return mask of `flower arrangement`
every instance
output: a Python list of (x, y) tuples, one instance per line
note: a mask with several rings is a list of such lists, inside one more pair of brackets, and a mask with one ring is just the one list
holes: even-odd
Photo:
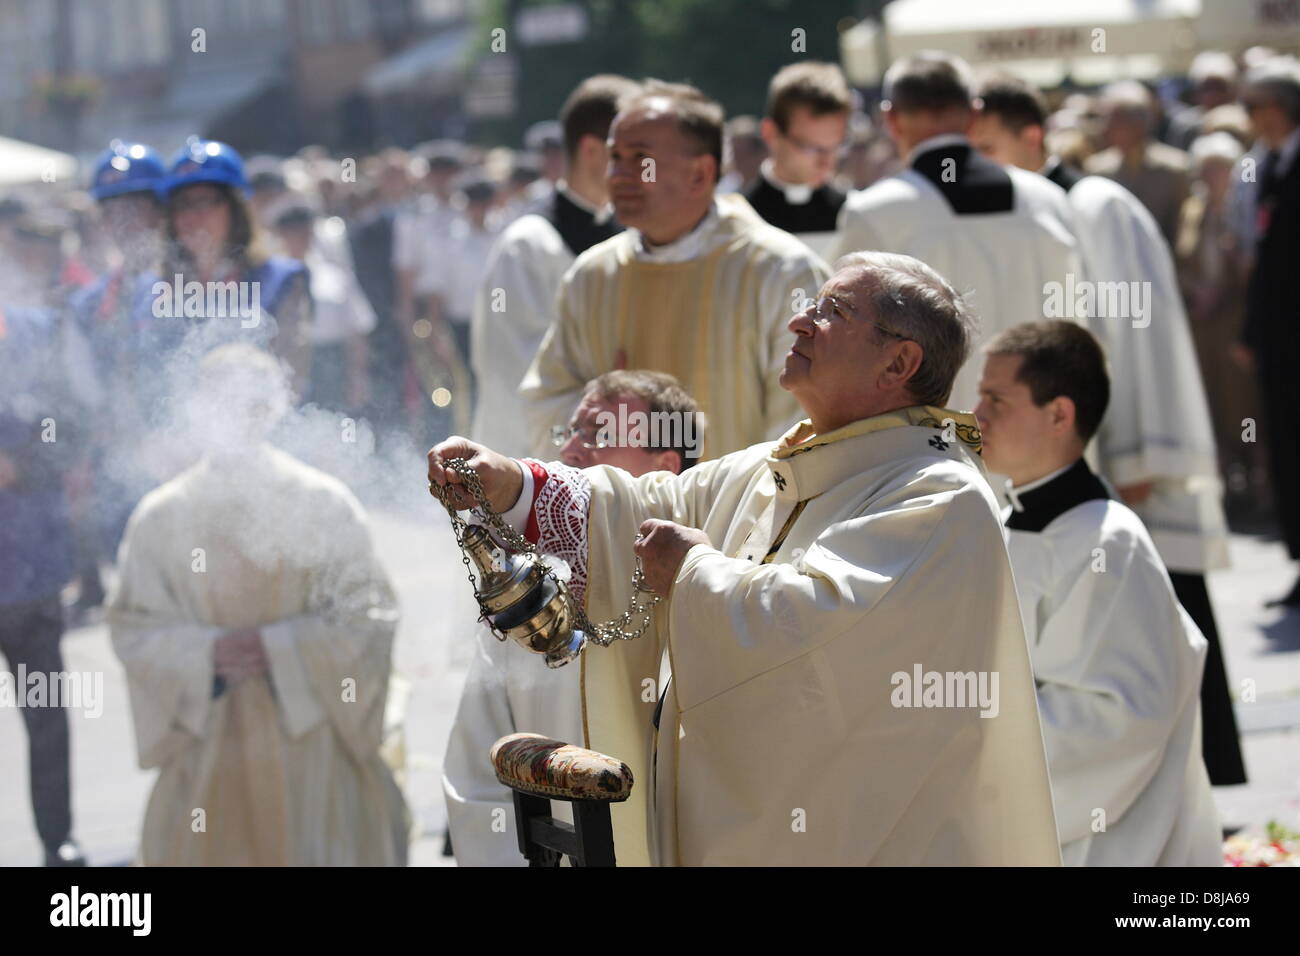
[(1292, 830), (1272, 819), (1266, 826), (1264, 836), (1235, 835), (1224, 842), (1224, 865), (1238, 867), (1285, 866), (1300, 866), (1300, 831)]

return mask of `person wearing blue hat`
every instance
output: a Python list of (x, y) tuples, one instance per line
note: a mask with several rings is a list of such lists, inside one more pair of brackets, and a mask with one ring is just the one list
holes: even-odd
[(138, 499), (156, 482), (141, 468), (139, 451), (154, 404), (149, 390), (148, 359), (151, 289), (157, 279), (162, 255), (162, 203), (159, 191), (166, 173), (163, 158), (148, 145), (117, 139), (95, 160), (88, 187), (114, 251), (115, 265), (68, 300), (69, 317), (90, 347), (85, 377), (92, 378), (105, 399), (96, 404), (93, 434), (100, 437), (84, 465), (94, 477), (90, 508), (78, 511), (77, 544), (78, 594), (70, 609), (72, 623), (82, 623), (106, 596), (99, 572), (101, 558), (114, 554), (126, 520)]
[(143, 144), (115, 140), (96, 161), (88, 192), (96, 201), (105, 228), (117, 252), (118, 265), (95, 281), (74, 307), (95, 348), (100, 374), (110, 378), (115, 366), (135, 356), (122, 354), (134, 340), (140, 318), (141, 288), (147, 290), (158, 273), (162, 252), (162, 204), (160, 190), (165, 177), (164, 161), (156, 151)]
[(162, 206), (160, 192), (165, 176), (164, 164), (160, 155), (148, 145), (115, 140), (97, 160), (92, 175), (89, 192), (97, 203), (105, 225), (123, 261), (126, 273), (139, 273), (156, 266), (160, 251), (159, 244)]
[[(192, 136), (174, 157), (161, 189), (166, 205), (167, 258), (163, 275), (174, 287), (165, 294), (185, 303), (184, 315), (176, 315), (168, 302), (156, 302), (154, 313), (169, 325), (168, 343), (178, 348), (183, 341), (190, 358), (222, 342), (243, 340), (268, 348), (291, 367), (295, 392), (302, 396), (308, 383), (311, 355), (309, 333), (312, 306), (305, 267), (296, 260), (271, 256), (247, 201), (251, 190), (241, 155), (227, 144)], [(236, 282), (241, 304), (252, 301), (256, 315), (209, 314), (211, 308), (193, 309), (190, 291), (195, 281), (210, 291)]]

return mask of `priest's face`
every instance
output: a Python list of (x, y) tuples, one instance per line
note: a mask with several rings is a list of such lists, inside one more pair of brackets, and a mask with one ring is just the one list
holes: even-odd
[(997, 114), (980, 111), (972, 123), (969, 138), (974, 148), (987, 157), (1000, 164), (1036, 171), (1042, 167), (1044, 159), (1042, 152), (1042, 128), (1038, 126), (1027, 126), (1018, 132), (1013, 131)]
[(635, 477), (655, 471), (680, 472), (681, 458), (676, 452), (659, 450), (645, 446), (642, 442), (646, 433), (643, 428), (640, 439), (629, 427), (625, 432), (620, 429), (623, 424), (650, 421), (650, 405), (644, 398), (634, 395), (607, 397), (588, 390), (575, 411), (564, 434), (560, 457), (569, 467), (582, 468), (603, 464), (622, 469)]
[(1024, 358), (1016, 354), (989, 354), (986, 359), (979, 387), (979, 401), (974, 411), (982, 432), (984, 460), (991, 471), (1008, 476), (1017, 485), (1031, 481), (1054, 470), (1060, 429), (1055, 422), (1058, 412), (1053, 401), (1041, 406), (1035, 404), (1030, 387), (1018, 378)]
[[(871, 279), (863, 270), (850, 268), (834, 274), (815, 299), (787, 325), (795, 336), (779, 378), (781, 386), (794, 394), (819, 431), (889, 409), (881, 406), (899, 386), (895, 369), (904, 358), (899, 353), (909, 340), (879, 324), (870, 301)], [(890, 407), (901, 407), (910, 401), (894, 402)]]
[(651, 98), (646, 105), (617, 115), (610, 129), (608, 179), (611, 201), (618, 219), (624, 225), (640, 230), (650, 242), (657, 244), (670, 242), (689, 232), (703, 217), (712, 198), (716, 175), (715, 163), (712, 155), (701, 155), (683, 133), (668, 101)]
[(777, 178), (789, 184), (819, 187), (828, 182), (835, 172), (837, 161), (842, 154), (848, 119), (847, 113), (831, 113), (816, 115), (807, 107), (796, 107), (790, 111), (784, 132), (771, 118), (763, 119), (762, 134), (773, 160)]

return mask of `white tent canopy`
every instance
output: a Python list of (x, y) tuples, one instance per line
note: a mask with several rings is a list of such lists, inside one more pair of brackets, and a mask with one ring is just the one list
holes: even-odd
[(1023, 0), (896, 0), (883, 9), (883, 26), (872, 21), (862, 21), (841, 35), (842, 61), (852, 83), (865, 86), (879, 83), (884, 66), (895, 59), (929, 49), (939, 49), (961, 56), (977, 68), (1001, 67), (1041, 86), (1053, 86), (1068, 76), (1084, 86), (1124, 78), (1147, 78), (1184, 71), (1199, 49), (1223, 49), (1235, 52), (1257, 42), (1284, 47), (1300, 42), (1300, 4), (1263, 0), (1055, 0), (1027, 5)]
[(77, 163), (73, 156), (18, 140), (0, 137), (0, 186), (24, 185), (39, 182), (63, 182), (71, 179), (76, 175)]

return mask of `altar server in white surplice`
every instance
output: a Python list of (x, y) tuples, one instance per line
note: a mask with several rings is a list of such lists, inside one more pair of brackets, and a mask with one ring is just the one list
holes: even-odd
[(1089, 279), (1099, 284), (1090, 310), (1079, 315), (1107, 351), (1111, 384), (1111, 405), (1097, 432), (1096, 453), (1101, 472), (1145, 524), (1168, 570), (1177, 595), (1209, 643), (1202, 692), (1205, 759), (1214, 785), (1242, 784), (1246, 776), (1205, 573), (1227, 566), (1227, 532), (1211, 416), (1172, 257), (1154, 218), (1132, 193), (1110, 178), (1080, 173), (1045, 151), (1042, 138), (1047, 109), (1039, 93), (1018, 79), (996, 77), (981, 87), (982, 110), (972, 128), (972, 142), (997, 162), (1039, 171), (1066, 190)]
[(386, 575), (375, 557), (366, 518), (354, 496), (341, 483), (263, 442), (289, 395), (277, 361), (248, 345), (220, 346), (201, 361), (192, 432), (206, 453), (198, 463), (145, 496), (130, 519), (119, 555), (120, 581), (109, 600), (108, 619), (114, 648), (126, 671), (141, 766), (160, 769), (145, 811), (140, 856), (145, 865), (367, 865), (404, 865), (407, 854), (407, 808), (380, 750), (398, 608)]
[[(579, 745), (584, 739), (579, 665), (549, 670), (510, 642), (497, 641), (485, 626), (477, 627), (477, 645), (449, 740), (442, 781), (457, 865), (525, 866), (528, 862), (520, 852), (511, 792), (496, 779), (488, 753), (500, 737), (525, 730)], [(576, 469), (604, 463), (636, 477), (656, 470), (677, 474), (696, 461), (702, 432), (682, 432), (646, 434), (644, 440), (622, 441), (601, 431), (607, 415), (633, 423), (641, 416), (695, 416), (699, 410), (694, 400), (666, 373), (624, 370), (607, 373), (590, 383), (569, 424), (555, 439), (563, 463)], [(569, 804), (557, 800), (552, 807), (558, 818), (571, 822)], [(644, 815), (645, 794), (634, 788), (630, 802)], [(635, 857), (628, 846), (619, 853), (622, 866)], [(679, 438), (677, 446), (664, 443)]]
[(614, 219), (605, 178), (608, 155), (606, 138), (620, 98), (637, 89), (634, 81), (615, 75), (597, 75), (584, 80), (567, 99), (561, 113), (566, 155), (566, 174), (538, 207), (507, 225), (489, 255), (484, 276), (473, 302), (470, 352), (478, 385), (471, 435), (477, 440), (506, 452), (525, 454), (547, 435), (530, 435), (524, 398), (517, 391), (556, 315), (560, 282), (577, 257), (588, 248), (617, 234), (622, 228)]
[(641, 862), (629, 830), (648, 830), (650, 860), (660, 865), (1057, 864), (1060, 856), (1030, 665), (997, 507), (980, 462), (978, 429), (970, 416), (943, 408), (972, 336), (971, 316), (961, 298), (932, 269), (909, 257), (872, 253), (846, 259), (808, 307), (791, 319), (781, 382), (809, 417), (783, 436), (698, 465), (678, 476), (657, 472), (637, 478), (605, 466), (574, 470), (559, 462), (515, 461), (465, 439), (451, 438), (429, 452), (429, 478), (468, 499), (442, 462), (461, 456), (476, 470), (494, 507), (573, 567), (572, 585), (592, 621), (610, 620), (627, 607), (635, 559), (640, 558), (648, 587), (664, 596), (651, 631), (638, 640), (587, 649), (580, 660), (588, 746), (626, 760), (650, 802), (649, 819), (616, 805), (612, 811), (619, 863)]
[(798, 404), (775, 383), (783, 360), (786, 321), (829, 275), (824, 262), (793, 236), (764, 222), (742, 196), (715, 196), (723, 142), (723, 108), (690, 86), (650, 81), (621, 105), (610, 129), (609, 191), (617, 219), (629, 229), (580, 254), (561, 286), (557, 316), (521, 386), (538, 452), (545, 452), (548, 428), (564, 423), (589, 380), (615, 368), (639, 368), (670, 372), (696, 398), (711, 423), (704, 457), (714, 457), (781, 434), (798, 418)]
[[(980, 343), (1020, 320), (1043, 315), (1045, 284), (1066, 282), (1066, 276), (1083, 274), (1066, 198), (1060, 188), (1029, 172), (1000, 166), (974, 151), (966, 135), (973, 113), (969, 69), (961, 59), (934, 51), (899, 60), (885, 74), (882, 110), (888, 130), (907, 168), (849, 197), (840, 213), (839, 240), (834, 255), (873, 249), (907, 254), (926, 262), (969, 298), (980, 321)], [(967, 411), (974, 406), (980, 362), (974, 356), (956, 379), (950, 405)]]
[(1055, 321), (1015, 326), (989, 343), (977, 413), (990, 469), (1009, 476), (1008, 543), (1031, 654), (1065, 865), (1116, 866), (1220, 866), (1220, 829), (1202, 756), (1199, 689), (1207, 642), (1178, 601), (1156, 549), (1137, 515), (1110, 495), (1083, 458), (1083, 449), (1102, 419), (1110, 391), (1104, 356), (1094, 336), (1074, 323)]

